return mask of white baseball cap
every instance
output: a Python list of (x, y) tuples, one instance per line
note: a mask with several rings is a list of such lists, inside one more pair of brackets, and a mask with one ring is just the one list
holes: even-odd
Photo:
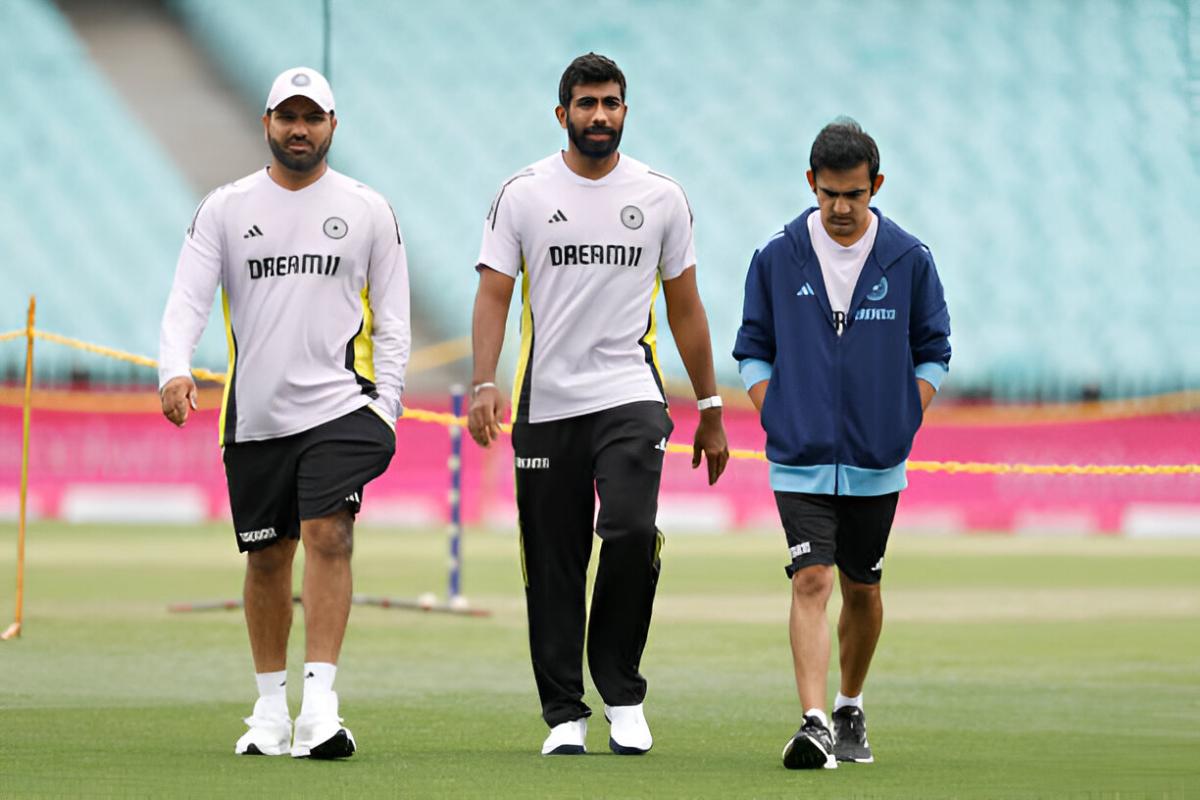
[(284, 71), (274, 80), (267, 99), (266, 110), (270, 111), (292, 96), (302, 96), (310, 99), (326, 112), (334, 112), (334, 99), (331, 87), (325, 77), (315, 70), (307, 67), (295, 67)]

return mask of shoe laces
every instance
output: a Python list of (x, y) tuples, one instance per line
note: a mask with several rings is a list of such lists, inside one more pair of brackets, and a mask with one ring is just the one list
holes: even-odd
[(828, 742), (832, 742), (832, 734), (829, 728), (824, 725), (817, 717), (813, 716), (804, 717), (804, 722), (799, 733), (804, 733), (810, 736), (815, 736), (823, 739)]
[(845, 713), (834, 713), (835, 726), (839, 739), (848, 738), (858, 742), (865, 738), (865, 722), (862, 713), (855, 713), (856, 709)]
[(262, 717), (253, 715), (243, 719), (244, 724), (251, 728), (262, 727), (290, 727), (292, 723), (291, 718), (281, 717), (277, 718), (273, 717)]
[[(310, 724), (315, 720), (322, 720), (324, 715), (312, 714), (307, 714), (297, 718), (298, 723), (302, 717), (306, 724)], [(344, 718), (337, 716), (335, 718), (339, 725), (344, 724)]]

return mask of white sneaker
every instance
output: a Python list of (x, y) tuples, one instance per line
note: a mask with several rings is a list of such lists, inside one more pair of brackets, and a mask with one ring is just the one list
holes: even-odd
[(553, 727), (544, 742), (541, 751), (542, 755), (578, 755), (586, 753), (587, 718), (579, 719), (562, 723)]
[(289, 751), (292, 735), (292, 720), (288, 717), (285, 706), (281, 715), (276, 708), (269, 707), (278, 704), (269, 702), (260, 697), (256, 702), (252, 716), (243, 719), (249, 729), (235, 744), (235, 755), (266, 755), (271, 756), (286, 755)]
[(653, 743), (653, 738), (645, 718), (642, 704), (624, 706), (605, 706), (605, 717), (611, 723), (609, 746), (613, 753), (621, 755), (641, 755), (650, 750)]
[(295, 719), (295, 738), (290, 750), (293, 758), (333, 759), (350, 757), (356, 750), (356, 743), (350, 730), (342, 726), (342, 719), (338, 715), (338, 701), (336, 692), (332, 691), (325, 693), (311, 693), (306, 696), (302, 714)]

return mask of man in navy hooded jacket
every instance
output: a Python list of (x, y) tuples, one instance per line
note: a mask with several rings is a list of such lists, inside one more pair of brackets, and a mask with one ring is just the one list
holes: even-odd
[[(883, 622), (880, 588), (885, 550), (900, 490), (907, 486), (905, 466), (915, 434), (950, 362), (949, 317), (941, 285), (929, 248), (869, 205), (883, 183), (876, 143), (852, 120), (841, 118), (822, 129), (812, 147), (807, 177), (819, 204), (791, 222), (753, 255), (746, 280), (743, 319), (733, 354), (766, 434), (770, 476), (792, 560), (786, 569), (793, 586), (789, 629), (803, 724), (782, 751), (787, 768), (834, 768), (838, 762), (872, 762), (861, 693)], [(840, 683), (831, 722), (825, 715), (830, 639), (826, 614), (836, 564), (843, 603), (838, 624)]]

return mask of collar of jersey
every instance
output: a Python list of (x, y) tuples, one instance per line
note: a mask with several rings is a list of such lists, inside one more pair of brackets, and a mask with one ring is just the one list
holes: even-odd
[(333, 172), (333, 168), (328, 166), (322, 176), (312, 183), (300, 189), (296, 190), (287, 189), (276, 182), (270, 175), (269, 170), (269, 166), (264, 166), (262, 173), (263, 179), (272, 186), (284, 194), (290, 196), (301, 196), (325, 184)]
[(604, 186), (612, 183), (619, 179), (624, 172), (627, 159), (623, 155), (619, 157), (617, 165), (604, 177), (597, 179), (591, 179), (581, 176), (575, 172), (566, 164), (564, 152), (560, 150), (557, 159), (558, 167), (571, 181), (580, 185), (596, 187)]

